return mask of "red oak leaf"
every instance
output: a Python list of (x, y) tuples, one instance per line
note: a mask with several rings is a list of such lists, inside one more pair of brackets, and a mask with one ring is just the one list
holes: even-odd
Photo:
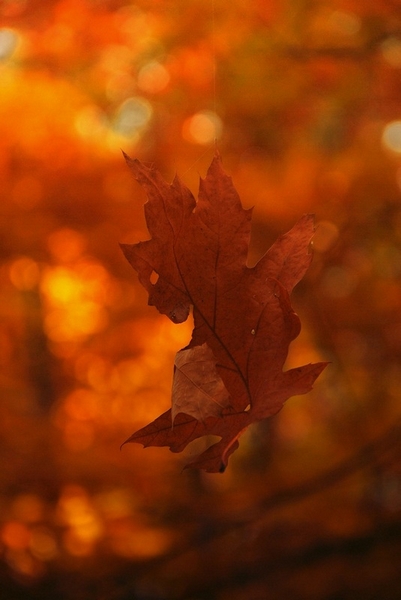
[[(290, 305), (289, 294), (305, 273), (311, 261), (309, 246), (314, 230), (313, 215), (306, 215), (286, 234), (280, 237), (252, 269), (246, 265), (250, 236), (251, 210), (244, 210), (231, 180), (222, 169), (220, 157), (216, 154), (204, 179), (200, 181), (198, 202), (176, 176), (171, 185), (167, 184), (157, 171), (127, 157), (128, 164), (149, 198), (145, 206), (146, 223), (152, 238), (148, 241), (122, 246), (123, 252), (139, 276), (139, 280), (149, 293), (149, 303), (176, 323), (184, 321), (193, 306), (194, 328), (189, 346), (177, 355), (173, 387), (172, 409), (132, 435), (126, 442), (138, 442), (146, 446), (168, 446), (172, 452), (181, 452), (190, 441), (205, 435), (217, 435), (222, 439), (206, 450), (189, 466), (215, 472), (224, 470), (230, 455), (238, 446), (238, 438), (248, 425), (276, 414), (290, 396), (307, 393), (327, 363), (311, 364), (282, 372), (290, 343), (300, 332), (300, 321)], [(154, 272), (159, 277), (152, 283)]]

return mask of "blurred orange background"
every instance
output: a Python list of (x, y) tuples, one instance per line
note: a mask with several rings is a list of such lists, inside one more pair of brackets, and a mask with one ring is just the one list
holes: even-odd
[[(80, 600), (302, 600), (399, 600), (401, 593), (401, 4), (400, 0), (209, 0), (3, 0), (0, 4), (0, 168), (1, 183), (0, 402), (0, 598)], [(174, 354), (190, 340), (191, 322), (176, 326), (147, 305), (146, 295), (119, 249), (119, 242), (134, 243), (148, 238), (143, 215), (144, 195), (126, 167), (121, 151), (156, 166), (169, 181), (176, 172), (194, 193), (213, 156), (215, 139), (245, 207), (255, 206), (250, 265), (305, 212), (316, 213), (315, 262), (292, 298), (304, 328), (290, 350), (288, 367), (320, 360), (332, 361), (309, 395), (290, 399), (277, 417), (249, 429), (223, 476), (181, 469), (199, 450), (199, 443), (182, 456), (163, 449), (119, 444), (169, 406)]]

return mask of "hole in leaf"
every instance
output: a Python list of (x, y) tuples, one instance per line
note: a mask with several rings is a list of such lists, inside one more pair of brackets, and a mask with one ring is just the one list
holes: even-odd
[(244, 412), (249, 412), (251, 408), (251, 406), (249, 403), (246, 408), (245, 407)]
[(159, 275), (154, 271), (153, 270), (150, 276), (150, 281), (153, 285), (156, 284), (159, 278)]

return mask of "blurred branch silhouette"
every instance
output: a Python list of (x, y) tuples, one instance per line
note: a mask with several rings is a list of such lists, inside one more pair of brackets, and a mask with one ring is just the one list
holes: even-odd
[[(193, 551), (208, 553), (210, 546), (215, 543), (222, 543), (226, 540), (227, 548), (236, 543), (231, 534), (244, 535), (247, 530), (257, 531), (257, 537), (265, 536), (269, 537), (269, 529), (262, 532), (264, 520), (268, 513), (293, 504), (324, 491), (358, 472), (362, 469), (376, 467), (389, 452), (401, 456), (401, 420), (398, 421), (376, 439), (366, 444), (356, 453), (332, 468), (294, 487), (280, 491), (262, 501), (254, 508), (250, 517), (233, 519), (229, 522), (209, 523), (208, 532), (203, 529), (184, 545), (159, 558), (147, 563), (143, 576), (145, 580), (157, 570), (165, 570), (169, 564), (177, 564)], [(293, 550), (289, 548), (287, 552), (281, 544), (279, 550), (274, 551), (267, 562), (265, 557), (242, 568), (238, 565), (228, 577), (219, 578), (204, 586), (195, 586), (185, 591), (183, 596), (201, 594), (205, 597), (216, 590), (237, 585), (245, 585), (250, 581), (267, 579), (278, 570), (298, 569), (337, 555), (354, 555), (367, 553), (377, 544), (394, 542), (401, 538), (401, 524), (378, 524), (368, 532), (361, 535), (320, 540), (318, 536)], [(117, 589), (110, 600), (123, 600), (132, 589), (130, 584)], [(278, 534), (273, 532), (274, 540)]]

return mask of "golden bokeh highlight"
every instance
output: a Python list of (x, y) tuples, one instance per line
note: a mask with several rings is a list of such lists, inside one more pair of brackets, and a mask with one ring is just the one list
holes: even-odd
[(52, 255), (57, 262), (62, 263), (68, 263), (76, 260), (84, 253), (86, 245), (85, 237), (77, 231), (67, 228), (63, 228), (55, 231), (50, 234), (47, 239), (47, 245)]
[[(115, 296), (115, 287), (104, 267), (96, 261), (88, 259), (83, 259), (69, 267), (65, 266), (49, 267), (44, 270), (40, 285), (41, 292), (43, 296), (46, 311), (44, 323), (47, 334), (51, 340), (56, 342), (75, 341), (100, 331), (108, 325), (108, 314), (107, 310)], [(62, 253), (62, 260), (70, 261), (81, 254), (80, 237), (64, 233), (60, 237), (52, 238), (53, 251)]]
[(398, 37), (394, 36), (391, 36), (384, 41), (381, 45), (381, 51), (384, 58), (390, 66), (396, 69), (401, 68), (401, 43)]
[(382, 139), (383, 145), (388, 149), (396, 153), (401, 153), (401, 120), (396, 120), (387, 124), (383, 130)]
[(30, 550), (33, 556), (40, 561), (48, 562), (57, 558), (59, 553), (58, 544), (51, 529), (43, 526), (39, 526), (32, 529), (29, 545)]
[(75, 556), (85, 556), (92, 553), (93, 547), (102, 536), (102, 524), (96, 511), (93, 506), (87, 493), (83, 488), (77, 485), (69, 485), (64, 488), (58, 502), (57, 511), (57, 519), (66, 528), (63, 537), (63, 546), (68, 553)]
[(219, 139), (222, 133), (222, 122), (218, 115), (211, 111), (200, 111), (185, 121), (182, 130), (184, 139), (193, 143), (204, 145), (210, 144)]
[(18, 289), (22, 291), (32, 290), (38, 285), (40, 278), (40, 267), (35, 261), (28, 257), (21, 257), (12, 262), (9, 268), (9, 275), (11, 283)]
[(10, 521), (6, 522), (1, 531), (1, 539), (4, 545), (13, 550), (22, 550), (26, 549), (29, 545), (30, 537), (30, 532), (28, 528), (23, 523), (16, 521)]
[(137, 82), (139, 88), (146, 93), (155, 94), (159, 93), (165, 90), (170, 81), (170, 76), (166, 68), (160, 63), (156, 61), (151, 61), (142, 66), (138, 73)]

